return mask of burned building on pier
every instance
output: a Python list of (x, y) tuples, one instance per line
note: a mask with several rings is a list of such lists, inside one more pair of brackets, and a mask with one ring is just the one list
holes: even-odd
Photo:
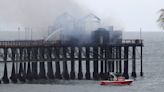
[(98, 29), (92, 32), (91, 38), (92, 42), (91, 40), (92, 43), (105, 44), (120, 44), (122, 41), (122, 33), (123, 32), (119, 31), (108, 30), (104, 28), (98, 28)]
[(67, 43), (65, 42), (79, 43), (77, 44), (95, 43), (96, 41), (99, 42), (103, 40), (102, 44), (114, 44), (121, 43), (122, 37), (122, 31), (116, 30), (114, 30), (113, 26), (103, 27), (103, 25), (101, 23), (101, 19), (96, 16), (92, 14), (90, 14), (80, 19), (76, 19), (72, 16), (69, 14), (65, 13), (63, 14), (57, 18), (53, 26), (50, 26), (48, 32), (48, 37), (44, 40), (49, 41), (61, 41)]

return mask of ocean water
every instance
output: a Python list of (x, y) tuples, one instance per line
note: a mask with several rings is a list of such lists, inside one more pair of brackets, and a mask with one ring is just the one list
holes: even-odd
[[(62, 80), (57, 82), (59, 83), (40, 84), (0, 84), (0, 92), (163, 92), (164, 88), (164, 33), (160, 32), (154, 32), (150, 33), (142, 33), (142, 39), (144, 39), (143, 58), (143, 67), (144, 77), (140, 77), (139, 75), (140, 71), (140, 67), (138, 66), (137, 67), (137, 76), (136, 80), (131, 84), (133, 85), (123, 86), (102, 86), (98, 85), (99, 81), (87, 80), (69, 80), (66, 81)], [(122, 36), (126, 39), (137, 39), (140, 37), (139, 33), (131, 32), (125, 32)], [(138, 65), (140, 64), (138, 60), (137, 62), (137, 66)], [(2, 68), (0, 68), (1, 69), (0, 71), (3, 71)], [(128, 72), (131, 73), (131, 71)], [(0, 75), (1, 77), (2, 75), (2, 74)]]

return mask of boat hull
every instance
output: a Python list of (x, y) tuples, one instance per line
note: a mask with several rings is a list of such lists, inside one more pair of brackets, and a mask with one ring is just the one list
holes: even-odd
[(101, 80), (100, 85), (129, 85), (134, 81), (132, 80), (125, 80), (123, 81), (102, 81)]

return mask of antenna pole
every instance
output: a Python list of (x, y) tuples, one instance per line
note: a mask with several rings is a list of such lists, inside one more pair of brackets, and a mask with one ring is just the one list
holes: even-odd
[(25, 26), (25, 41), (26, 39), (26, 34), (27, 28)]
[(18, 27), (18, 40), (20, 40), (20, 27)]
[(142, 37), (142, 28), (140, 28), (140, 40)]
[(32, 27), (31, 29), (31, 41), (32, 39)]

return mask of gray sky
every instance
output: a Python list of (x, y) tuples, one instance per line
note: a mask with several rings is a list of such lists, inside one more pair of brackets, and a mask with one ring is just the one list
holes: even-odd
[(77, 1), (82, 7), (86, 7), (89, 9), (93, 11), (98, 15), (102, 17), (110, 17), (114, 18), (115, 21), (119, 23), (123, 26), (125, 30), (132, 31), (139, 29), (140, 27), (145, 31), (159, 31), (160, 29), (157, 24), (156, 21), (159, 15), (158, 11), (162, 8), (164, 8), (164, 0), (74, 0)]
[(158, 11), (162, 8), (164, 8), (164, 0), (0, 0), (0, 29), (3, 29), (7, 27), (23, 26), (40, 27), (45, 27), (45, 28), (49, 25), (51, 25), (57, 16), (64, 12), (74, 12), (73, 15), (78, 15), (85, 14), (89, 12), (91, 12), (95, 14), (104, 20), (105, 23), (113, 24), (118, 26), (123, 29), (129, 31), (139, 31), (140, 26), (144, 31), (160, 31), (160, 29), (157, 24), (156, 21), (159, 15)]

